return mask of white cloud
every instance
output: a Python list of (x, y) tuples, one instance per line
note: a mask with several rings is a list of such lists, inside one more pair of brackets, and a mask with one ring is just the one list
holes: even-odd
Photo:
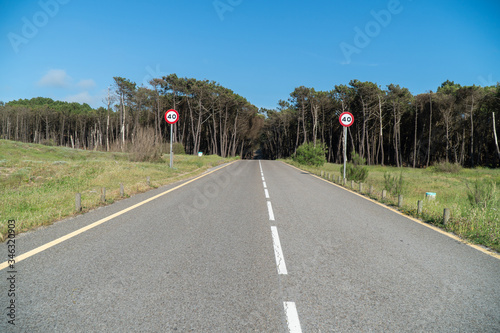
[(92, 108), (97, 108), (105, 105), (104, 104), (103, 100), (106, 96), (107, 92), (108, 91), (102, 90), (100, 92), (95, 95), (91, 95), (88, 91), (84, 91), (74, 95), (70, 95), (64, 98), (64, 101), (81, 103), (81, 104), (85, 103), (89, 104)]
[(84, 90), (91, 89), (95, 87), (96, 85), (95, 81), (91, 79), (82, 79), (84, 80), (80, 80), (77, 84), (78, 87)]
[[(62, 100), (69, 102), (86, 103), (95, 108), (99, 107), (103, 105), (102, 101), (106, 94), (106, 91), (94, 92), (97, 85), (93, 79), (81, 79), (75, 80), (70, 76), (69, 76), (65, 70), (59, 69), (51, 69), (37, 82), (37, 86), (50, 89), (44, 92), (45, 95), (49, 95), (62, 97), (61, 93), (67, 96)], [(47, 91), (51, 91), (48, 94)]]
[(92, 105), (94, 101), (94, 97), (91, 96), (88, 91), (84, 91), (75, 95), (66, 96), (65, 101), (69, 102), (73, 102), (82, 103), (80, 104), (86, 103), (90, 105)]
[(51, 69), (37, 82), (38, 86), (46, 87), (50, 87), (67, 88), (71, 86), (72, 78), (67, 74), (65, 70), (57, 69)]

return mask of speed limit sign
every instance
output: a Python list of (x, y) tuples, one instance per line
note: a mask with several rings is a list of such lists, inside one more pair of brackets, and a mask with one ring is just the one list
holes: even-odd
[(167, 123), (171, 125), (170, 128), (170, 168), (173, 168), (173, 143), (174, 139), (173, 132), (173, 124), (175, 124), (179, 119), (179, 114), (176, 110), (172, 109), (170, 109), (165, 113), (164, 117)]
[(339, 120), (341, 125), (345, 127), (348, 127), (352, 125), (354, 121), (354, 118), (352, 114), (348, 112), (344, 112), (340, 115)]
[(166, 122), (170, 124), (175, 124), (179, 119), (179, 115), (177, 111), (173, 109), (171, 109), (166, 112), (164, 117), (165, 117)]
[(339, 119), (340, 124), (343, 126), (343, 131), (344, 137), (343, 141), (344, 145), (344, 161), (343, 176), (345, 182), (346, 176), (346, 165), (347, 157), (346, 153), (347, 149), (347, 127), (351, 126), (353, 124), (354, 120), (354, 119), (353, 115), (349, 112), (344, 112), (340, 114)]

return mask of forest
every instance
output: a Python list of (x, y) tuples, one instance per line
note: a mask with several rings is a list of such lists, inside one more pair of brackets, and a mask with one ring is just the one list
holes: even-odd
[[(437, 162), (456, 163), (466, 167), (500, 167), (500, 153), (496, 132), (499, 122), (494, 113), (500, 109), (500, 85), (486, 87), (461, 85), (448, 80), (435, 90), (413, 96), (407, 88), (392, 83), (384, 88), (372, 82), (350, 81), (348, 85), (335, 85), (331, 91), (320, 91), (302, 86), (295, 88), (286, 101), (280, 99), (276, 109), (259, 109), (243, 97), (213, 81), (178, 77), (174, 74), (150, 80), (150, 87), (139, 86), (126, 78), (114, 77), (114, 83), (103, 103), (106, 107), (92, 108), (86, 104), (63, 102), (41, 97), (0, 103), (0, 131), (2, 139), (72, 147), (81, 149), (111, 151), (127, 151), (147, 135), (154, 145), (163, 145), (167, 142), (181, 143), (188, 154), (203, 153), (251, 158), (258, 149), (265, 158), (273, 159), (291, 157), (302, 143), (326, 144), (327, 150), (327, 161), (341, 163), (343, 131), (338, 119), (340, 113), (347, 111), (353, 114), (355, 122), (348, 130), (348, 152), (356, 152), (370, 164), (416, 167), (426, 167)], [(179, 112), (180, 120), (173, 128), (173, 137), (170, 139), (170, 128), (163, 118), (164, 113), (172, 108)]]
[(498, 127), (498, 119), (494, 127), (495, 110), (500, 110), (500, 84), (493, 87), (462, 86), (451, 81), (444, 82), (437, 90), (413, 96), (408, 89), (392, 84), (382, 89), (374, 83), (353, 80), (347, 85), (336, 85), (332, 91), (317, 91), (313, 88), (299, 87), (292, 92), (288, 101), (280, 100), (278, 110), (264, 110), (267, 117), (262, 133), (262, 149), (269, 158), (283, 158), (293, 155), (299, 145), (308, 142), (324, 142), (328, 149), (327, 158), (328, 162), (341, 163), (342, 155), (342, 129), (338, 117), (343, 111), (351, 112), (355, 120), (353, 125), (348, 128), (348, 152), (355, 151), (366, 160), (369, 165), (386, 165), (418, 167), (426, 167), (437, 162), (455, 163), (469, 167), (482, 166), (495, 167), (499, 165), (500, 155), (495, 127)]
[(150, 83), (152, 88), (138, 87), (136, 83), (121, 77), (114, 77), (114, 86), (103, 103), (108, 106), (93, 109), (86, 104), (71, 103), (56, 101), (46, 98), (36, 98), (9, 102), (0, 107), (2, 138), (7, 139), (84, 149), (110, 151), (127, 151), (129, 147), (140, 143), (136, 142), (146, 133), (154, 138), (152, 144), (160, 145), (171, 140), (169, 126), (163, 118), (166, 111), (172, 108), (179, 112), (181, 122), (174, 124), (172, 142), (182, 143), (187, 154), (195, 154), (200, 151), (209, 154), (216, 154), (223, 157), (241, 155), (251, 150), (257, 140), (264, 121), (263, 117), (258, 115), (258, 109), (244, 98), (212, 81), (180, 78), (172, 74), (160, 79), (153, 79)]

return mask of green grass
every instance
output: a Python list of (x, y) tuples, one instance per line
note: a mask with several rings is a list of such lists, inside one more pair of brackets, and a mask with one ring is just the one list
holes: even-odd
[[(75, 214), (75, 193), (82, 193), (82, 213), (105, 204), (100, 202), (101, 188), (106, 187), (106, 205), (120, 199), (119, 183), (124, 183), (125, 197), (199, 174), (212, 167), (234, 160), (213, 155), (200, 157), (189, 155), (174, 155), (174, 169), (169, 168), (169, 154), (163, 156), (164, 163), (130, 162), (127, 154), (87, 151), (61, 147), (52, 147), (4, 140), (0, 140), (0, 239), (4, 241), (7, 230), (7, 221), (15, 218), (17, 232), (23, 232), (43, 225), (47, 225), (61, 219)], [(150, 186), (146, 185), (148, 175), (150, 179)]]
[[(388, 191), (387, 198), (384, 203), (397, 209), (408, 215), (413, 216), (453, 233), (473, 243), (486, 246), (500, 253), (500, 169), (488, 169), (484, 168), (470, 169), (457, 169), (452, 173), (443, 171), (441, 166), (424, 169), (403, 168), (374, 166), (368, 166), (369, 174), (363, 189), (364, 194), (382, 202), (381, 193), (385, 186), (384, 174), (388, 173), (398, 178), (402, 172), (404, 181), (403, 194), (403, 206), (398, 208), (398, 195)], [(326, 163), (322, 168), (299, 165), (291, 160), (285, 160), (285, 162), (320, 176), (321, 171), (334, 175), (334, 181), (340, 175), (341, 164)], [(489, 196), (487, 203), (479, 205), (472, 205), (468, 197), (477, 181), (482, 188), (488, 188)], [(449, 208), (451, 212), (451, 220), (443, 226), (443, 208)], [(432, 201), (425, 200), (425, 192), (437, 192), (436, 200)], [(423, 200), (423, 211), (421, 215), (417, 215), (417, 200)], [(373, 192), (370, 196), (368, 192), (371, 184)], [(359, 187), (357, 183), (354, 190), (359, 191)], [(350, 182), (346, 185), (350, 188)], [(485, 183), (490, 184), (485, 187)]]

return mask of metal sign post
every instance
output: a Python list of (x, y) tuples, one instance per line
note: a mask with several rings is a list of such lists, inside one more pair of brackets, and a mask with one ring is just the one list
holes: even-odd
[(339, 121), (342, 126), (343, 126), (344, 136), (344, 143), (343, 147), (344, 151), (343, 152), (344, 158), (343, 179), (345, 183), (346, 175), (346, 166), (347, 154), (346, 149), (347, 151), (347, 127), (351, 126), (354, 122), (354, 118), (352, 114), (348, 112), (343, 112), (339, 117)]
[(171, 124), (170, 127), (170, 168), (174, 167), (173, 166), (173, 139), (172, 141), (173, 135), (173, 124)]
[(343, 128), (344, 137), (343, 154), (344, 163), (343, 172), (343, 177), (345, 183), (346, 175), (346, 164), (347, 156), (346, 152), (347, 146), (347, 128), (345, 125)]
[(179, 115), (177, 111), (173, 109), (169, 109), (165, 114), (164, 117), (167, 123), (170, 124), (170, 168), (173, 168), (173, 126), (179, 119)]

